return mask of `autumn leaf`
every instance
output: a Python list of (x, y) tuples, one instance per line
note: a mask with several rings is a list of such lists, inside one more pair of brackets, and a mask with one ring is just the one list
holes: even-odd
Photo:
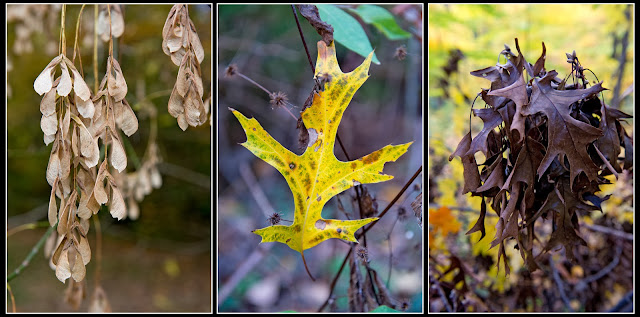
[(280, 242), (301, 253), (305, 250), (311, 248), (328, 239), (336, 238), (357, 243), (354, 234), (361, 227), (378, 219), (374, 218), (351, 220), (323, 219), (321, 215), (323, 206), (332, 197), (356, 185), (391, 180), (393, 176), (381, 173), (386, 162), (395, 161), (406, 152), (412, 142), (394, 146), (390, 145), (354, 161), (343, 162), (336, 159), (333, 151), (338, 126), (345, 110), (354, 94), (367, 78), (372, 52), (361, 65), (353, 71), (345, 74), (340, 69), (336, 58), (335, 43), (327, 47), (324, 41), (318, 41), (318, 58), (316, 66), (316, 78), (322, 77), (329, 78), (324, 90), (315, 93), (312, 105), (302, 113), (302, 119), (310, 135), (308, 146), (303, 154), (299, 156), (285, 148), (268, 134), (255, 119), (249, 119), (236, 110), (229, 108), (239, 121), (247, 135), (247, 141), (241, 144), (255, 155), (274, 167), (284, 176), (294, 196), (295, 208), (294, 221), (290, 226), (276, 225), (252, 231), (262, 237), (262, 242)]

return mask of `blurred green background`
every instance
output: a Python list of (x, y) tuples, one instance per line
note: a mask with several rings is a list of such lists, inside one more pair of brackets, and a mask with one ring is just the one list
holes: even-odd
[[(250, 231), (266, 227), (268, 210), (280, 211), (283, 219), (293, 220), (293, 197), (285, 180), (274, 168), (260, 160), (239, 144), (247, 140), (242, 127), (227, 107), (232, 107), (249, 118), (254, 117), (280, 144), (299, 155), (297, 123), (284, 109), (272, 110), (266, 93), (238, 76), (225, 77), (225, 67), (235, 63), (239, 71), (271, 91), (283, 91), (294, 106), (291, 112), (298, 117), (304, 102), (314, 86), (313, 76), (290, 5), (220, 5), (219, 9), (218, 38), (218, 121), (218, 198), (218, 259), (219, 289), (225, 298), (217, 304), (220, 311), (255, 311), (274, 312), (287, 310), (316, 311), (327, 298), (330, 284), (349, 247), (333, 238), (305, 252), (306, 261), (317, 281), (313, 283), (307, 275), (299, 253), (280, 243), (259, 244), (261, 238)], [(345, 112), (338, 132), (352, 160), (388, 145), (414, 141), (407, 153), (395, 162), (386, 164), (384, 172), (395, 176), (391, 181), (366, 186), (377, 198), (380, 212), (422, 164), (422, 43), (418, 37), (395, 41), (389, 40), (374, 27), (361, 23), (381, 63), (371, 65), (369, 78), (357, 92)], [(390, 235), (394, 252), (390, 291), (399, 300), (408, 299), (411, 304), (410, 311), (422, 311), (422, 234), (414, 216), (397, 224)], [(409, 214), (413, 214), (410, 204), (418, 194), (411, 188), (367, 236), (373, 267), (381, 273), (386, 283), (389, 266), (389, 244), (387, 236), (397, 217), (398, 207), (406, 208)], [(365, 59), (338, 43), (336, 47), (338, 61), (343, 72), (350, 72)], [(298, 15), (313, 64), (317, 59), (317, 42), (322, 39), (305, 18)], [(335, 289), (336, 306), (329, 311), (347, 311), (348, 269), (343, 271)], [(232, 287), (230, 280), (241, 264), (257, 259), (257, 264)], [(338, 211), (334, 198), (325, 205), (322, 217), (345, 219), (345, 215)], [(351, 195), (355, 192), (351, 189), (339, 195), (348, 213), (352, 210)], [(404, 44), (409, 54), (402, 62), (394, 58), (395, 49)], [(396, 13), (395, 20), (406, 31), (416, 28)], [(347, 161), (337, 142), (334, 152), (339, 160)], [(408, 8), (417, 13), (418, 21), (423, 8)], [(400, 6), (382, 6), (391, 12)], [(256, 191), (265, 197), (256, 202)]]
[[(480, 234), (463, 235), (476, 222), (478, 213), (467, 211), (480, 209), (480, 198), (461, 194), (463, 179), (462, 163), (459, 158), (448, 159), (469, 129), (469, 115), (473, 100), (482, 88), (490, 88), (490, 81), (470, 75), (471, 71), (495, 65), (506, 43), (517, 56), (514, 38), (518, 38), (521, 50), (528, 62), (535, 63), (542, 52), (542, 41), (546, 47), (546, 71), (555, 69), (563, 79), (571, 70), (565, 54), (575, 51), (583, 67), (591, 69), (597, 76), (598, 80), (589, 72), (584, 73), (591, 84), (604, 80), (604, 99), (607, 104), (633, 115), (634, 55), (634, 16), (633, 5), (621, 4), (511, 4), (489, 5), (461, 4), (431, 4), (429, 8), (428, 23), (429, 45), (428, 91), (429, 114), (428, 119), (429, 203), (432, 211), (442, 206), (452, 207), (451, 213), (462, 225), (460, 231), (447, 239), (439, 236), (430, 243), (430, 254), (435, 255), (454, 253), (459, 256), (490, 255), (496, 264), (498, 248), (488, 248), (496, 218), (487, 217), (487, 237), (478, 244)], [(620, 180), (614, 185), (602, 186), (601, 196), (614, 193), (612, 197), (602, 204), (605, 215), (621, 223), (634, 221), (632, 202), (624, 192), (633, 187), (632, 176)], [(506, 279), (493, 265), (483, 285), (503, 292), (518, 281), (519, 275), (513, 273)], [(509, 247), (506, 253), (513, 252), (511, 264), (512, 272), (521, 267), (522, 261), (517, 251)], [(471, 116), (471, 132), (473, 137), (483, 128), (482, 119)], [(633, 133), (633, 118), (622, 124), (629, 135)], [(485, 103), (478, 97), (473, 109), (481, 109)], [(611, 104), (616, 90), (620, 102)], [(600, 217), (600, 213), (593, 213), (594, 219)], [(477, 158), (480, 164), (485, 158)], [(624, 41), (628, 44), (623, 52)], [(502, 56), (499, 63), (506, 62)]]
[[(105, 208), (99, 214), (103, 231), (102, 283), (114, 311), (211, 311), (211, 127), (209, 123), (183, 132), (167, 111), (167, 103), (179, 70), (162, 51), (162, 28), (172, 5), (123, 5), (125, 32), (114, 44), (114, 51), (128, 85), (127, 99), (139, 119), (139, 130), (128, 139), (138, 159), (142, 159), (148, 141), (152, 119), (141, 110), (145, 97), (157, 114), (157, 143), (162, 161), (158, 167), (162, 176), (162, 187), (155, 189), (139, 203), (140, 217), (137, 221), (113, 219)], [(9, 229), (27, 223), (46, 219), (50, 190), (52, 190), (44, 177), (52, 144), (45, 146), (41, 129), (39, 105), (41, 98), (33, 89), (33, 81), (57, 53), (60, 23), (60, 8), (48, 5), (8, 5), (9, 15), (7, 25), (8, 93), (7, 102), (7, 213)], [(16, 300), (17, 311), (69, 311), (70, 307), (63, 303), (64, 285), (60, 284), (40, 252), (29, 267), (10, 283)], [(201, 66), (205, 97), (211, 90), (211, 44), (212, 8), (207, 5), (189, 5), (189, 13), (205, 51), (205, 58)], [(93, 61), (93, 37), (94, 5), (87, 5), (82, 15), (79, 43), (85, 79), (92, 91), (94, 86)], [(20, 232), (9, 237), (7, 243), (8, 273), (16, 268), (46, 229), (42, 228)], [(82, 5), (68, 5), (66, 15), (67, 56), (71, 59), (78, 15)], [(99, 39), (98, 54), (99, 80), (104, 76), (108, 46)], [(88, 296), (93, 292), (94, 258), (87, 266)], [(127, 148), (128, 161), (127, 172), (136, 172), (133, 155)], [(92, 249), (95, 253), (95, 228), (93, 222), (88, 236)], [(79, 309), (86, 312), (88, 298)]]

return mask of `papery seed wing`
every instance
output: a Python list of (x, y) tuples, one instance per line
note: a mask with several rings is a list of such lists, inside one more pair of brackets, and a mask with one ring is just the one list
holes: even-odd
[(51, 61), (39, 75), (34, 82), (34, 90), (40, 95), (47, 92), (51, 90), (53, 86), (53, 72), (55, 67), (62, 59), (62, 55), (58, 55)]
[(73, 77), (74, 83), (74, 91), (77, 96), (84, 101), (90, 100), (90, 90), (88, 86), (82, 77), (79, 73), (75, 68), (72, 68)]
[(50, 115), (56, 112), (56, 91), (52, 89), (49, 90), (49, 91), (45, 93), (41, 101), (40, 106), (40, 110), (43, 115)]
[(120, 111), (116, 111), (116, 122), (125, 134), (125, 135), (130, 136), (136, 132), (138, 128), (138, 122), (137, 118), (135, 114), (126, 100), (124, 98), (120, 104)]
[(110, 131), (112, 138), (111, 137), (112, 142), (111, 153), (110, 158), (111, 164), (117, 171), (122, 172), (126, 168), (127, 164), (127, 158), (122, 144), (120, 140)]
[(180, 128), (185, 132), (189, 125), (186, 119), (186, 116), (182, 113), (177, 117), (177, 121), (179, 125)]
[(120, 101), (126, 96), (128, 88), (118, 61), (112, 58), (110, 58), (112, 62), (113, 71), (115, 72), (115, 78), (110, 71), (109, 73), (109, 77), (107, 85), (108, 86), (109, 94), (114, 97), (115, 101)]
[(200, 40), (196, 32), (195, 27), (192, 21), (191, 20), (189, 21), (190, 25), (190, 39), (192, 47), (198, 61), (198, 63), (202, 63), (202, 62), (204, 58), (204, 50)]
[(91, 99), (89, 98), (88, 97), (86, 101), (83, 101), (76, 93), (75, 100), (75, 104), (78, 111), (81, 116), (85, 118), (91, 118), (93, 117), (95, 112), (95, 108), (93, 103)]
[(110, 207), (110, 212), (113, 218), (120, 220), (124, 218), (126, 214), (126, 207), (123, 198), (119, 189), (115, 187), (115, 183), (111, 183), (112, 195), (112, 199)]
[(56, 179), (53, 184), (50, 196), (50, 199), (48, 213), (48, 219), (52, 227), (56, 224), (57, 220), (57, 208), (55, 194), (56, 188), (58, 183), (57, 179)]
[(111, 12), (111, 24), (113, 36), (117, 38), (121, 36), (123, 34), (125, 26), (120, 6), (118, 5), (114, 5), (112, 6), (113, 10)]
[(41, 119), (41, 128), (44, 134), (47, 135), (53, 135), (56, 133), (58, 124), (57, 117), (57, 116), (55, 112), (50, 115), (43, 115)]
[(184, 112), (183, 99), (178, 92), (177, 85), (175, 85), (173, 90), (168, 103), (168, 111), (172, 116), (176, 118), (181, 114)]
[(82, 259), (82, 263), (85, 265), (89, 263), (91, 259), (91, 250), (87, 239), (83, 236), (80, 237), (80, 242), (78, 246), (78, 251), (81, 256)]
[(60, 82), (57, 87), (57, 92), (59, 96), (66, 96), (71, 92), (72, 88), (72, 83), (70, 75), (67, 67), (65, 63), (60, 63), (62, 73), (60, 78), (61, 78)]
[(71, 269), (69, 265), (68, 255), (68, 251), (69, 249), (63, 251), (62, 252), (58, 260), (58, 262), (56, 268), (56, 276), (60, 281), (64, 283), (70, 276), (71, 278)]
[[(86, 270), (81, 254), (78, 252), (74, 252), (75, 258), (75, 262), (71, 273), (73, 278), (76, 282), (79, 282), (83, 280), (86, 274)], [(72, 249), (74, 248), (69, 248)]]
[(59, 147), (51, 152), (46, 172), (46, 178), (49, 184), (52, 185), (58, 176), (59, 176), (61, 167), (60, 166), (60, 162), (58, 152)]

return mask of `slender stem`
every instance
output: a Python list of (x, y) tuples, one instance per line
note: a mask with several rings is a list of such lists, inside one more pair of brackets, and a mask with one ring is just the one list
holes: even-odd
[(304, 266), (309, 276), (312, 280), (313, 281), (315, 282), (316, 281), (314, 277), (311, 274), (307, 265), (304, 255), (304, 251), (302, 252), (301, 253), (302, 257)]
[(98, 48), (97, 50), (98, 44), (97, 22), (98, 20), (98, 4), (97, 4), (95, 5), (94, 6), (94, 37), (93, 58), (94, 80), (94, 86), (95, 94), (97, 94), (98, 90)]
[(7, 288), (8, 292), (10, 295), (12, 303), (12, 308), (14, 313), (16, 312), (15, 301), (15, 299), (11, 288), (9, 283), (7, 281)]
[(57, 222), (54, 226), (50, 227), (31, 250), (25, 259), (21, 263), (21, 265), (12, 272), (7, 278), (7, 282), (11, 281), (11, 280), (17, 276), (28, 266), (35, 255), (40, 249), (44, 244), (47, 239), (51, 234), (57, 227), (58, 223)]
[(60, 50), (61, 54), (66, 55), (66, 46), (65, 29), (65, 20), (66, 10), (66, 6), (67, 5), (63, 4), (61, 12), (61, 46)]
[[(422, 171), (422, 166), (420, 166), (420, 168), (416, 171), (412, 177), (404, 186), (401, 190), (388, 205), (379, 216), (376, 216), (381, 219), (402, 195), (410, 185), (417, 177)], [(377, 223), (380, 221), (376, 221), (372, 223), (368, 227), (364, 228), (361, 234), (359, 235), (363, 235)], [(355, 238), (357, 239), (360, 237), (358, 236)]]
[[(73, 55), (72, 62), (76, 62), (75, 61), (76, 54), (78, 50), (79, 51), (78, 40), (79, 35), (80, 23), (82, 15), (83, 9), (85, 8), (85, 4), (83, 4), (78, 15), (78, 19), (77, 19), (75, 36), (73, 50)], [(78, 51), (78, 56), (79, 54), (80, 56), (79, 52)]]
[(297, 12), (294, 5), (291, 5), (292, 9), (296, 22), (299, 33), (308, 58), (313, 74), (315, 74), (315, 68), (312, 61), (303, 33), (297, 16)]
[(7, 238), (12, 235), (21, 231), (25, 230), (34, 229), (40, 227), (48, 227), (49, 225), (48, 221), (42, 221), (40, 222), (32, 223), (28, 223), (21, 225), (18, 226), (7, 231)]

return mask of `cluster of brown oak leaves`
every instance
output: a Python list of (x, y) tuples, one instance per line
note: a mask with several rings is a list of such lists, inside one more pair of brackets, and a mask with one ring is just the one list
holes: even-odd
[[(558, 246), (563, 246), (569, 259), (574, 260), (573, 246), (587, 244), (577, 233), (579, 228), (578, 215), (584, 215), (601, 208), (601, 203), (609, 197), (598, 197), (599, 185), (610, 183), (604, 176), (621, 173), (623, 169), (632, 170), (632, 139), (621, 125), (621, 119), (632, 117), (607, 105), (597, 95), (605, 89), (600, 83), (590, 86), (575, 52), (567, 55), (567, 62), (571, 64), (573, 82), (569, 84), (567, 78), (559, 78), (554, 70), (547, 72), (544, 67), (546, 48), (542, 42), (542, 55), (533, 65), (527, 62), (521, 52), (516, 38), (517, 57), (505, 44), (506, 63), (470, 72), (475, 76), (487, 79), (492, 83), (490, 89), (483, 89), (480, 95), (487, 106), (483, 109), (473, 109), (474, 114), (484, 121), (484, 128), (472, 139), (470, 132), (463, 138), (450, 158), (460, 156), (464, 169), (464, 193), (482, 197), (481, 213), (477, 222), (467, 234), (479, 231), (485, 236), (484, 219), (488, 202), (499, 217), (491, 247), (499, 246), (498, 267), (500, 258), (504, 254), (505, 273), (509, 273), (505, 249), (506, 239), (515, 239), (520, 253), (530, 271), (538, 269), (533, 251), (534, 240), (542, 241), (535, 236), (534, 222), (541, 217), (552, 221), (552, 232), (538, 256)], [(476, 152), (482, 152), (487, 160), (479, 165), (475, 158)], [(626, 150), (620, 158), (622, 146)], [(525, 74), (531, 79), (525, 82)]]
[(168, 103), (168, 111), (173, 117), (177, 118), (178, 124), (183, 131), (190, 125), (195, 127), (206, 122), (209, 106), (208, 102), (204, 103), (202, 98), (204, 93), (200, 65), (204, 58), (204, 50), (197, 34), (193, 23), (189, 17), (187, 5), (181, 4), (176, 4), (172, 8), (163, 28), (163, 37), (162, 48), (165, 54), (171, 57), (172, 62), (179, 67), (177, 79)]
[[(99, 139), (112, 150), (107, 156), (111, 164), (118, 172), (122, 172), (127, 165), (127, 157), (116, 126), (129, 136), (138, 130), (138, 120), (125, 98), (127, 91), (127, 85), (118, 62), (109, 55), (107, 62), (107, 71), (96, 95), (92, 97), (89, 88), (73, 63), (62, 53), (52, 60), (35, 80), (34, 88), (37, 93), (43, 96), (40, 106), (42, 114), (41, 124), (45, 144), (53, 143), (46, 174), (47, 181), (52, 186), (48, 212), (48, 218), (51, 226), (58, 224), (57, 232), (60, 237), (51, 260), (56, 269), (56, 277), (63, 282), (71, 276), (76, 282), (82, 281), (86, 273), (85, 266), (91, 259), (91, 252), (87, 238), (90, 217), (98, 212), (102, 204), (109, 204), (111, 216), (121, 219), (127, 214), (122, 194), (107, 167), (106, 157), (98, 168), (100, 153), (98, 143)], [(54, 75), (59, 65), (60, 74), (54, 81)], [(60, 199), (60, 208), (57, 207), (56, 197)], [(80, 193), (76, 189), (76, 185), (80, 188)]]

